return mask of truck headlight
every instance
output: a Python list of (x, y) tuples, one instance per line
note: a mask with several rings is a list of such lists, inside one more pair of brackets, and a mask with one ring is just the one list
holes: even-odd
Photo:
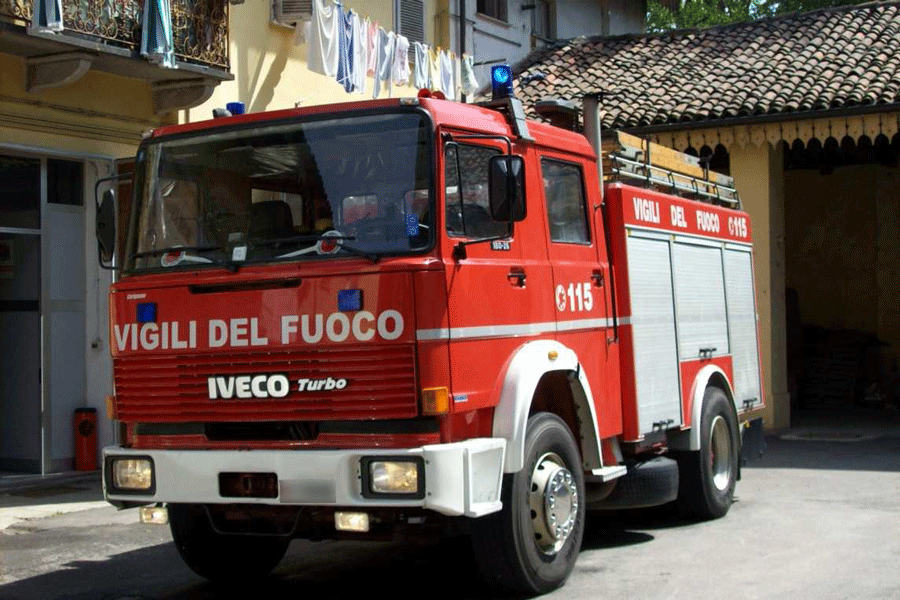
[(424, 460), (420, 457), (367, 457), (362, 460), (363, 480), (363, 495), (369, 497), (377, 496), (384, 497), (420, 498), (424, 497)]
[(114, 491), (151, 492), (154, 485), (153, 461), (148, 457), (146, 458), (111, 458), (108, 464), (110, 471), (110, 482)]

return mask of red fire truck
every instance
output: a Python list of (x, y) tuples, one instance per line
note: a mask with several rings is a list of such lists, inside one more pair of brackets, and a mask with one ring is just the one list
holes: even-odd
[[(136, 156), (127, 240), (110, 295), (110, 341), (114, 367), (114, 395), (108, 399), (109, 415), (120, 423), (120, 443), (104, 450), (104, 495), (116, 507), (141, 507), (142, 521), (167, 521), (184, 562), (204, 578), (225, 579), (267, 574), (280, 561), (291, 539), (393, 539), (463, 530), (470, 534), (478, 563), (489, 581), (536, 594), (560, 587), (571, 573), (581, 545), (587, 511), (676, 503), (692, 515), (713, 519), (728, 512), (748, 437), (759, 440), (762, 400), (750, 222), (724, 178), (668, 172), (649, 159), (650, 145), (601, 152), (596, 98), (585, 101), (583, 132), (525, 119), (519, 101), (506, 96), (481, 106), (447, 101), (424, 94), (417, 98), (379, 100), (240, 115), (158, 129), (145, 139)], [(106, 192), (97, 212), (102, 253), (109, 256), (115, 241), (114, 196)]]

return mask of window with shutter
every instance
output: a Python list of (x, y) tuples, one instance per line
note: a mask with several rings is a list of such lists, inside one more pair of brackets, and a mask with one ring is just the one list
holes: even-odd
[(396, 31), (409, 39), (410, 43), (417, 41), (421, 43), (425, 43), (424, 27), (424, 0), (397, 0), (395, 9), (396, 19)]
[(507, 0), (477, 0), (476, 8), (477, 12), (501, 21), (507, 22), (508, 18), (507, 7)]
[(273, 0), (272, 9), (272, 14), (274, 21), (285, 24), (289, 24), (309, 20), (312, 14), (312, 4), (313, 0)]
[(549, 0), (535, 0), (532, 15), (532, 35), (545, 40), (553, 39), (551, 28), (551, 13)]

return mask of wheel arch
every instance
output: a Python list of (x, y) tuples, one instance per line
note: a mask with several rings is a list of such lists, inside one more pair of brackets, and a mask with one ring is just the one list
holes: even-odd
[(737, 412), (734, 405), (734, 396), (732, 387), (725, 372), (716, 365), (711, 364), (703, 367), (696, 375), (693, 384), (691, 394), (691, 428), (686, 430), (671, 432), (668, 436), (668, 447), (673, 450), (700, 451), (700, 424), (703, 406), (704, 393), (708, 387), (717, 387), (721, 389), (729, 400), (729, 405), (735, 418), (735, 423), (739, 423)]
[[(546, 410), (557, 414), (568, 424), (578, 444), (585, 470), (589, 470), (600, 466), (600, 444), (595, 410), (590, 385), (574, 351), (554, 340), (537, 340), (525, 344), (519, 348), (508, 363), (502, 378), (499, 400), (494, 412), (493, 436), (506, 439), (507, 445), (504, 466), (504, 473), (515, 473), (523, 467), (526, 427), (537, 393), (547, 378), (565, 377), (570, 393), (562, 402), (569, 402), (571, 411), (558, 411), (560, 400), (555, 397)], [(566, 419), (566, 413), (575, 415), (577, 422), (574, 429), (570, 418)]]

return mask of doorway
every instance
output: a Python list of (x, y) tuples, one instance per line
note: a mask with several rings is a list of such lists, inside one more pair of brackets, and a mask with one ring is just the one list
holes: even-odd
[(73, 447), (70, 422), (73, 409), (85, 405), (85, 269), (84, 162), (0, 150), (0, 470), (21, 473), (43, 473), (71, 470)]
[(0, 470), (30, 473), (40, 472), (42, 455), (41, 424), (42, 387), (41, 358), (41, 179), (41, 159), (0, 154)]

